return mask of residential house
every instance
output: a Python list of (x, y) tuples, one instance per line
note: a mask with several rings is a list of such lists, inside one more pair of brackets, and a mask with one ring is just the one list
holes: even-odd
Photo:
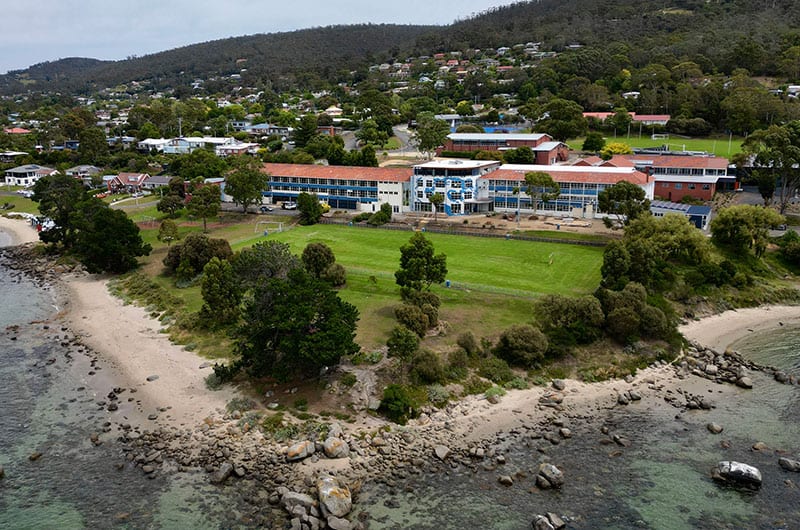
[(107, 182), (109, 192), (118, 193), (133, 193), (142, 191), (146, 182), (150, 177), (150, 175), (145, 173), (120, 173)]
[(170, 182), (173, 177), (166, 175), (153, 175), (148, 178), (144, 181), (142, 185), (142, 189), (147, 190), (153, 191), (162, 188), (168, 187)]
[(11, 186), (22, 186), (29, 187), (34, 185), (40, 178), (57, 173), (57, 170), (33, 164), (29, 164), (12, 168), (5, 171), (5, 184)]
[(149, 152), (154, 151), (159, 152), (163, 152), (166, 145), (169, 144), (170, 140), (162, 138), (157, 139), (153, 138), (149, 138), (138, 142), (137, 147), (138, 151)]
[(215, 154), (220, 157), (232, 156), (246, 154), (256, 154), (261, 145), (257, 143), (234, 142), (236, 143), (232, 143), (218, 146), (215, 149)]
[(101, 173), (101, 169), (92, 165), (79, 165), (66, 170), (64, 174), (81, 180), (86, 187), (91, 187), (92, 181), (92, 177)]

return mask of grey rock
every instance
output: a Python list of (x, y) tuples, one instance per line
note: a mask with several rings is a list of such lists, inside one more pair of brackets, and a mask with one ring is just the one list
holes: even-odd
[(307, 440), (292, 445), (288, 450), (286, 456), (286, 461), (291, 462), (301, 460), (311, 456), (315, 451), (315, 443)]
[(774, 378), (777, 382), (785, 384), (789, 381), (789, 376), (784, 372), (780, 371), (776, 371), (774, 374)]
[(151, 375), (146, 378), (146, 379), (148, 382), (152, 382), (158, 380), (160, 376), (156, 375)]
[(568, 439), (572, 437), (572, 432), (569, 428), (563, 427), (559, 429), (559, 433), (563, 438)]
[(537, 485), (546, 489), (550, 487), (555, 488), (560, 488), (564, 482), (563, 472), (553, 464), (547, 463), (540, 464), (537, 476)]
[(736, 383), (739, 387), (747, 389), (752, 389), (753, 387), (753, 382), (751, 378), (746, 376), (739, 378)]
[(447, 447), (443, 445), (436, 445), (434, 449), (435, 454), (440, 460), (444, 461), (450, 453), (450, 449)]
[(560, 530), (566, 527), (566, 524), (560, 516), (549, 511), (546, 515), (549, 521), (555, 530)]
[(224, 462), (219, 468), (216, 472), (214, 472), (211, 478), (211, 482), (216, 484), (220, 484), (226, 481), (230, 477), (234, 470), (233, 465), (229, 462)]
[(637, 392), (631, 389), (628, 393), (629, 397), (631, 401), (638, 401), (642, 399), (641, 395)]
[(151, 465), (145, 465), (142, 467), (142, 471), (146, 474), (149, 474), (154, 472), (155, 471), (155, 467)]
[(323, 514), (341, 518), (345, 517), (352, 510), (352, 500), (351, 493), (348, 487), (341, 485), (335, 477), (324, 475), (317, 480), (316, 485), (320, 504)]
[(566, 385), (565, 381), (561, 379), (554, 379), (552, 382), (552, 386), (557, 390), (562, 391), (565, 389)]
[(617, 397), (617, 403), (620, 405), (627, 405), (630, 403), (630, 399), (627, 393), (620, 393)]
[(718, 374), (719, 370), (719, 369), (716, 365), (712, 364), (708, 364), (705, 368), (705, 373), (712, 376), (716, 376)]
[(534, 519), (531, 524), (533, 530), (556, 530), (552, 525), (547, 517), (543, 515), (537, 515)]
[(334, 437), (328, 437), (323, 444), (323, 448), (325, 455), (329, 458), (337, 459), (338, 458), (345, 458), (349, 456), (350, 449), (347, 443), (342, 439)]
[(760, 471), (753, 466), (735, 461), (720, 461), (712, 471), (712, 478), (718, 481), (736, 485), (759, 488), (762, 482), (762, 476)]
[(284, 509), (286, 509), (289, 513), (295, 506), (300, 505), (309, 510), (311, 507), (316, 505), (316, 501), (310, 496), (306, 494), (291, 491), (287, 491), (281, 494), (280, 502)]
[[(796, 472), (800, 472), (800, 461), (794, 460), (787, 458), (780, 458), (779, 463), (780, 467), (788, 471)], [(0, 468), (0, 478), (2, 478), (2, 468)]]
[(501, 475), (498, 477), (498, 481), (501, 485), (508, 486), (512, 486), (513, 484), (513, 480), (511, 476), (507, 475)]
[(343, 434), (343, 430), (341, 426), (338, 422), (334, 422), (330, 424), (328, 432), (328, 437), (337, 438), (341, 438)]
[(335, 530), (352, 530), (353, 526), (347, 519), (341, 518), (336, 517), (331, 515), (332, 516), (328, 516), (327, 521), (328, 528)]
[(719, 434), (724, 430), (722, 426), (716, 423), (712, 422), (707, 424), (707, 430), (713, 434)]
[(28, 458), (31, 461), (36, 461), (40, 459), (43, 455), (41, 452), (36, 451), (36, 452), (31, 453)]

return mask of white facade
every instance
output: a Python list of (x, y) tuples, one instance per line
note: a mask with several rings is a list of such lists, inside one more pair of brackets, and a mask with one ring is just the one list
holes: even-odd
[(445, 198), (441, 208), (447, 215), (458, 215), (489, 212), (491, 208), (492, 200), (489, 193), (488, 181), (480, 178), (500, 166), (500, 162), (452, 159), (434, 161), (414, 167), (411, 185), (412, 199), (412, 210), (429, 212), (435, 210), (429, 198), (437, 192)]

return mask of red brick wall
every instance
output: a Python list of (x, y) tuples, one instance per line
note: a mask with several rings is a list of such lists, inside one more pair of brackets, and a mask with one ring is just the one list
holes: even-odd
[[(682, 198), (688, 195), (694, 198), (706, 201), (711, 200), (716, 190), (716, 184), (709, 184), (709, 189), (705, 190), (703, 188), (704, 184), (698, 183), (694, 184), (695, 189), (689, 189), (690, 183), (677, 183), (660, 181), (656, 182), (654, 194), (657, 197), (675, 202), (680, 202)], [(675, 186), (681, 186), (679, 189)]]

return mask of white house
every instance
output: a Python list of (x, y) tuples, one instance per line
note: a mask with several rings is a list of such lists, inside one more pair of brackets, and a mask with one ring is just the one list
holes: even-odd
[(5, 184), (11, 186), (22, 186), (29, 187), (34, 185), (40, 178), (57, 173), (57, 170), (33, 164), (29, 164), (9, 169), (5, 171)]

